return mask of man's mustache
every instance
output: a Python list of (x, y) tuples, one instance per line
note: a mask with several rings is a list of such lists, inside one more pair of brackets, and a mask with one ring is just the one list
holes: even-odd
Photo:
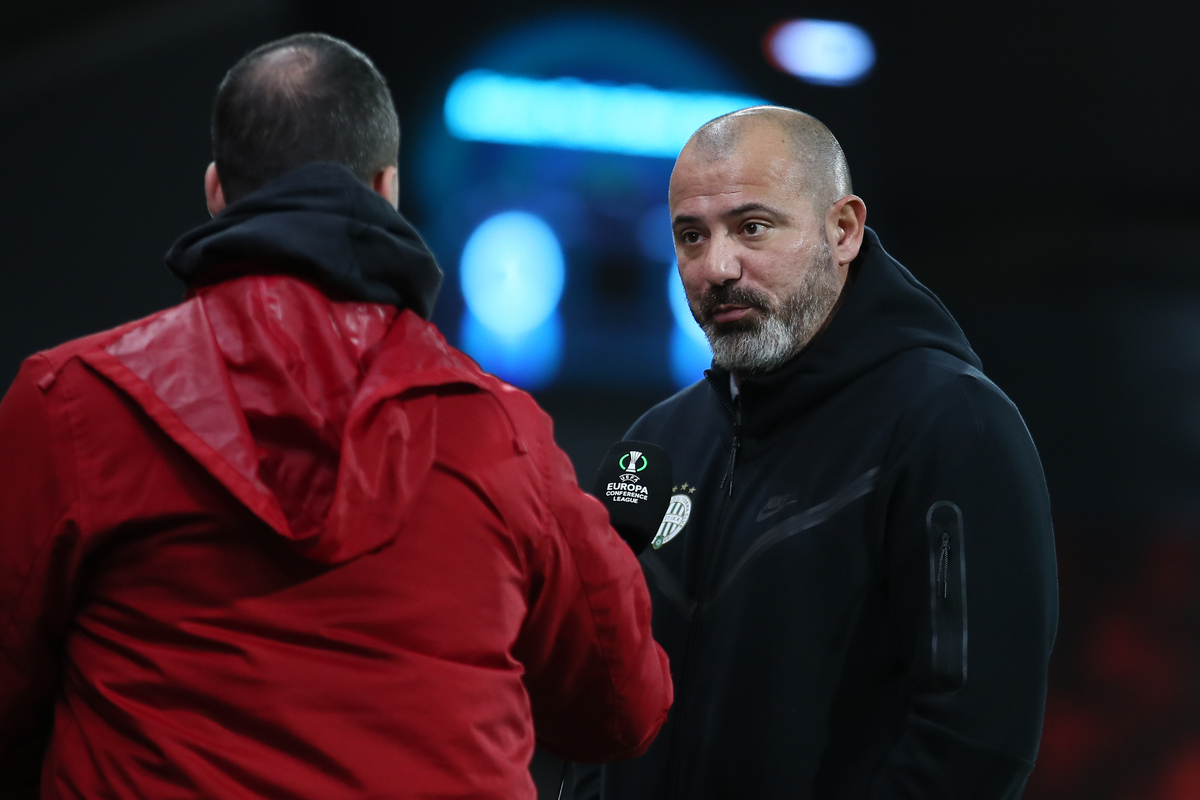
[(721, 285), (711, 287), (702, 295), (699, 306), (700, 318), (704, 321), (710, 321), (717, 307), (724, 305), (732, 305), (747, 306), (768, 314), (771, 310), (770, 302), (764, 293), (746, 287), (734, 285)]

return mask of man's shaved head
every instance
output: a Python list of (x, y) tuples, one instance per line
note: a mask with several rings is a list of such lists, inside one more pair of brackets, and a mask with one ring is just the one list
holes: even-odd
[(368, 185), (374, 174), (385, 167), (397, 165), (400, 132), (392, 98), (385, 81), (367, 56), (343, 41), (323, 34), (306, 32), (255, 48), (230, 69), (218, 90), (213, 112), (212, 131), (214, 158), (226, 198), (230, 203), (293, 169), (313, 161), (330, 161), (347, 167)]
[(763, 126), (773, 126), (786, 136), (791, 154), (800, 168), (798, 174), (804, 185), (797, 188), (807, 192), (816, 211), (822, 212), (840, 198), (852, 193), (850, 173), (845, 156), (837, 140), (825, 125), (810, 115), (792, 109), (775, 106), (759, 106), (726, 114), (705, 124), (693, 134), (685, 149), (714, 160), (730, 158), (748, 132), (761, 130)]

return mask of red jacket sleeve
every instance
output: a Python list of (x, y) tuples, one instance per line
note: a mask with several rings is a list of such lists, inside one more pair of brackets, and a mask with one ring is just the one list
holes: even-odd
[(650, 598), (640, 566), (631, 550), (609, 525), (605, 507), (578, 487), (571, 463), (552, 441), (547, 423), (545, 435), (531, 453), (541, 466), (548, 528), (535, 555), (529, 614), (516, 653), (526, 667), (526, 684), (530, 694), (539, 744), (551, 752), (568, 759), (593, 762), (635, 757), (645, 752), (665, 720), (673, 695), (667, 656), (652, 638)]
[(60, 652), (63, 633), (73, 600), (72, 578), (78, 558), (78, 526), (75, 519), (74, 461), (63, 386), (54, 386), (56, 376), (43, 357), (28, 358), (0, 405), (0, 771), (7, 796), (37, 797), (43, 753), (51, 730), (54, 700), (60, 679)]

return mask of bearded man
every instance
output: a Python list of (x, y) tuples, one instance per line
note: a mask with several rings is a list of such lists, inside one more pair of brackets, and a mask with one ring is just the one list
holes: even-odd
[(696, 132), (675, 163), (669, 198), (680, 277), (694, 315), (712, 344), (713, 364), (703, 380), (647, 412), (626, 436), (668, 449), (680, 483), (671, 513), (641, 560), (652, 590), (654, 635), (669, 654), (677, 699), (662, 733), (644, 757), (597, 771), (582, 770), (575, 797), (654, 799), (1019, 798), (1038, 749), (1057, 610), (1056, 569), (1048, 498), (1037, 453), (1015, 405), (980, 371), (980, 362), (942, 302), (883, 250), (852, 187), (843, 151), (825, 125), (795, 110), (762, 106), (718, 118)]

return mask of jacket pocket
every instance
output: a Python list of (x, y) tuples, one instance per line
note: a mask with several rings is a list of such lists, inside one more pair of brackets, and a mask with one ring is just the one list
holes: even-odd
[(931, 663), (934, 688), (945, 693), (953, 693), (962, 689), (967, 679), (968, 655), (968, 625), (966, 579), (967, 574), (961, 509), (952, 502), (940, 501), (932, 505), (927, 512), (927, 534), (930, 558), (931, 646)]

